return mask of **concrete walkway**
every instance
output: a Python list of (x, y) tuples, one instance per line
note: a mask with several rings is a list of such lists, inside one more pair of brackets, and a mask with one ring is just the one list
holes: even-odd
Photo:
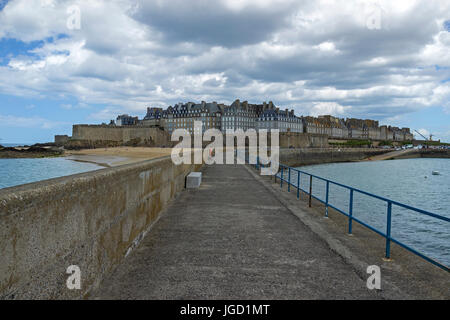
[(244, 166), (221, 166), (205, 166), (203, 176), (203, 183), (200, 189), (185, 191), (168, 208), (138, 248), (134, 250), (109, 278), (104, 281), (91, 298), (110, 299), (376, 299), (381, 297), (366, 288), (366, 279), (360, 279), (351, 266), (347, 264), (285, 207), (257, 180), (252, 176)]

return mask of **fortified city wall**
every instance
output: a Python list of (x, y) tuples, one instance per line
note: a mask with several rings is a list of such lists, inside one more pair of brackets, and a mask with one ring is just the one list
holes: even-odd
[[(161, 147), (166, 146), (175, 146), (178, 142), (170, 142), (171, 137), (167, 132), (157, 128), (133, 126), (124, 126), (120, 127), (114, 126), (88, 125), (73, 125), (73, 135), (70, 141), (85, 141), (86, 143), (105, 142), (115, 142), (117, 145), (126, 143), (138, 139), (140, 144), (144, 144), (147, 146)], [(328, 147), (328, 136), (321, 134), (298, 133), (290, 132), (282, 132), (279, 134), (280, 140), (280, 147), (292, 147), (296, 148), (317, 147)], [(55, 140), (61, 144), (68, 142), (62, 139), (66, 137), (56, 136)], [(204, 147), (212, 142), (204, 141), (203, 144)], [(226, 144), (225, 136), (223, 140)], [(268, 136), (270, 140), (270, 134)]]
[(279, 143), (281, 148), (306, 148), (310, 147), (315, 148), (324, 148), (329, 147), (328, 140), (328, 136), (321, 134), (296, 133), (292, 132), (289, 132), (287, 133), (280, 133), (280, 139)]
[(86, 141), (90, 142), (99, 141), (110, 141), (120, 143), (125, 143), (136, 140), (143, 144), (150, 146), (168, 146), (170, 143), (170, 137), (167, 132), (157, 128), (136, 126), (125, 126), (121, 127), (101, 125), (73, 125), (73, 131), (72, 140)]

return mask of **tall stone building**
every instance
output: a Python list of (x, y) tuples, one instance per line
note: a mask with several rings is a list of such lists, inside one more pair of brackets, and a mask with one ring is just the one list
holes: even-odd
[[(327, 135), (331, 138), (343, 139), (380, 140), (407, 141), (414, 139), (409, 129), (387, 126), (379, 126), (379, 122), (374, 120), (350, 118), (345, 119), (328, 115), (299, 117), (295, 115), (293, 110), (277, 108), (272, 102), (260, 104), (251, 104), (246, 101), (242, 102), (238, 98), (229, 106), (215, 102), (209, 103), (202, 101), (199, 105), (193, 102), (179, 103), (166, 109), (160, 108), (148, 108), (146, 116), (141, 122), (135, 117), (131, 117), (127, 115), (122, 115), (117, 118), (117, 126), (128, 126), (139, 125), (147, 127), (160, 127), (170, 134), (177, 129), (186, 129), (190, 133), (203, 133), (209, 129), (218, 129), (225, 133), (229, 130), (236, 130), (241, 129), (245, 131), (252, 129), (258, 130), (265, 129), (270, 131), (275, 129), (284, 132), (319, 134)], [(196, 129), (194, 125), (195, 120), (201, 122), (201, 129)]]
[(119, 126), (130, 126), (137, 125), (139, 120), (138, 121), (138, 117), (132, 117), (127, 114), (123, 114), (125, 115), (119, 115), (116, 120), (116, 125)]
[(294, 110), (289, 111), (288, 109), (284, 110), (279, 110), (279, 108), (274, 109), (269, 107), (269, 108), (263, 111), (256, 121), (258, 130), (263, 129), (269, 130), (277, 129), (281, 132), (292, 132), (303, 133), (303, 126), (302, 119), (294, 115)]
[(198, 133), (194, 126), (194, 121), (200, 121), (202, 125), (201, 129), (202, 133), (209, 129), (215, 128), (221, 130), (221, 120), (223, 109), (223, 105), (220, 105), (215, 102), (211, 103), (207, 103), (203, 101), (201, 104), (196, 104), (192, 102), (189, 102), (185, 104), (180, 103), (175, 105), (173, 108), (169, 107), (167, 111), (166, 130), (171, 134), (174, 130), (182, 128), (188, 130), (189, 134)]
[(256, 122), (260, 113), (262, 109), (262, 105), (258, 105), (250, 104), (246, 101), (242, 102), (242, 104), (239, 99), (233, 102), (231, 106), (223, 108), (223, 113), (221, 125), (222, 130), (225, 132), (228, 130), (234, 130), (241, 129), (245, 131), (249, 129), (256, 129)]
[(167, 112), (161, 108), (147, 108), (147, 113), (143, 120), (142, 121), (142, 125), (147, 126), (156, 127), (160, 127), (164, 128), (167, 117)]
[(323, 124), (328, 124), (329, 129), (323, 130), (331, 137), (339, 137), (343, 138), (348, 137), (348, 133), (349, 131), (345, 123), (344, 119), (339, 118), (329, 115), (322, 115), (324, 116), (319, 116), (318, 119), (320, 119)]

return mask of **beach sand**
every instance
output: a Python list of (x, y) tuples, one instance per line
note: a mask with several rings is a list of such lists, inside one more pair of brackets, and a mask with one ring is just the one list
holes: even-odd
[[(127, 164), (135, 163), (147, 160), (159, 158), (166, 156), (170, 156), (173, 148), (162, 148), (140, 147), (117, 147), (115, 148), (84, 149), (79, 151), (69, 150), (65, 151), (65, 157), (70, 160), (84, 162), (94, 163), (106, 167), (114, 167)], [(223, 153), (226, 158), (225, 154), (230, 152), (234, 154), (234, 148), (224, 148)], [(202, 154), (204, 152), (202, 148)], [(192, 149), (193, 151), (197, 149)]]
[(65, 155), (68, 159), (76, 161), (95, 163), (96, 164), (107, 167), (112, 167), (139, 162), (162, 157), (167, 156), (171, 154), (171, 148), (158, 148), (136, 147), (118, 147), (116, 148), (106, 148), (90, 149), (76, 150), (78, 151), (70, 150), (66, 151)]

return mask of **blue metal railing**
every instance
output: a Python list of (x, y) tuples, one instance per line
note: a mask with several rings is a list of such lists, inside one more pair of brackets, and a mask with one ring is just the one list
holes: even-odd
[[(284, 181), (288, 186), (288, 192), (290, 192), (291, 186), (297, 188), (297, 198), (300, 198), (300, 190), (309, 196), (309, 208), (311, 204), (312, 197), (325, 205), (325, 216), (328, 217), (328, 208), (331, 208), (348, 217), (348, 233), (352, 235), (352, 222), (354, 221), (382, 236), (386, 239), (385, 250), (385, 258), (389, 260), (391, 255), (390, 248), (391, 242), (393, 242), (418, 256), (448, 272), (450, 271), (449, 267), (421, 253), (407, 245), (392, 237), (391, 231), (392, 221), (392, 209), (393, 205), (425, 215), (446, 222), (450, 222), (449, 218), (442, 216), (420, 209), (383, 197), (339, 183), (287, 166), (279, 164), (279, 172), (275, 177), (275, 182), (278, 177), (280, 180), (280, 186), (282, 189)], [(358, 193), (383, 201), (387, 203), (386, 227), (386, 231), (384, 232), (353, 216), (354, 193)], [(350, 195), (348, 213), (329, 203), (329, 196), (330, 184), (338, 186), (349, 190)], [(313, 178), (326, 182), (325, 197), (325, 201), (312, 194), (312, 186)], [(301, 174), (309, 176), (309, 192), (301, 188)], [(297, 176), (297, 184), (293, 183), (291, 179), (292, 172), (296, 172)], [(254, 166), (258, 169), (266, 165), (261, 164), (258, 157), (257, 162)]]

